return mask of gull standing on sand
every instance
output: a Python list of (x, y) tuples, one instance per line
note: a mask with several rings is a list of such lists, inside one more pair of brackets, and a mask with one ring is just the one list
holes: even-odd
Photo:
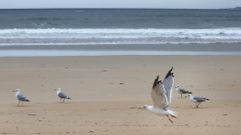
[(201, 103), (207, 101), (209, 101), (209, 99), (205, 97), (193, 96), (192, 94), (188, 94), (189, 97), (191, 101), (195, 103), (196, 108), (198, 108)]
[(58, 89), (55, 89), (58, 97), (60, 98), (60, 103), (62, 99), (62, 103), (63, 101), (64, 103), (65, 99), (72, 99), (64, 93), (61, 88), (56, 88)]
[(156, 114), (160, 116), (167, 116), (168, 120), (172, 123), (173, 123), (173, 119), (172, 121), (171, 117), (175, 118), (177, 117), (176, 112), (173, 111), (169, 109), (170, 103), (171, 103), (172, 95), (172, 89), (174, 81), (174, 75), (172, 71), (173, 70), (173, 66), (166, 75), (163, 81), (159, 80), (159, 76), (158, 75), (154, 81), (151, 93), (151, 96), (153, 101), (153, 105), (144, 105), (144, 108), (151, 112)]
[(29, 102), (31, 101), (28, 99), (21, 93), (21, 89), (17, 89), (12, 92), (16, 92), (15, 95), (18, 101), (17, 107), (18, 106), (20, 105), (23, 106), (23, 102)]
[(185, 89), (180, 87), (181, 86), (176, 86), (175, 88), (177, 92), (177, 93), (181, 95), (181, 99), (182, 97), (182, 95), (185, 94), (191, 94), (193, 93)]

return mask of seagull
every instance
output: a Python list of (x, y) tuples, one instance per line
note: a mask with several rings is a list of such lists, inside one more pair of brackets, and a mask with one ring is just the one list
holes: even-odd
[(16, 92), (15, 95), (18, 101), (17, 107), (18, 106), (21, 104), (21, 106), (23, 106), (23, 102), (30, 102), (30, 100), (25, 97), (21, 92), (21, 89), (17, 89), (12, 92)]
[(174, 81), (174, 76), (172, 70), (173, 70), (173, 66), (166, 75), (163, 81), (159, 80), (159, 76), (158, 75), (154, 81), (151, 93), (151, 96), (153, 101), (153, 105), (144, 105), (144, 109), (145, 109), (160, 116), (167, 116), (168, 120), (172, 123), (173, 123), (173, 119), (172, 121), (171, 117), (175, 118), (177, 117), (176, 112), (173, 111), (169, 109), (169, 106), (171, 102), (172, 96), (172, 88)]
[(205, 97), (193, 96), (192, 94), (188, 94), (189, 97), (191, 101), (195, 103), (196, 108), (200, 107), (198, 106), (203, 102), (211, 100)]
[(175, 88), (177, 92), (177, 93), (181, 95), (181, 99), (182, 97), (182, 95), (185, 94), (191, 94), (193, 93), (185, 89), (180, 87), (181, 86), (176, 86)]
[(57, 95), (60, 99), (60, 103), (62, 99), (62, 103), (63, 101), (64, 103), (65, 99), (72, 99), (64, 93), (61, 88), (56, 88), (58, 89), (55, 89), (57, 93)]

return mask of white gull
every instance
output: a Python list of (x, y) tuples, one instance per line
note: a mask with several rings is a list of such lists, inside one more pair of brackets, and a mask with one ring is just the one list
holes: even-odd
[(174, 75), (172, 71), (173, 70), (173, 66), (166, 75), (163, 81), (159, 80), (159, 76), (158, 75), (154, 81), (151, 93), (151, 96), (153, 101), (153, 105), (144, 105), (144, 108), (151, 112), (156, 114), (160, 116), (166, 116), (171, 123), (173, 123), (173, 121), (171, 118), (171, 117), (175, 118), (177, 117), (176, 112), (173, 111), (169, 109), (170, 103), (171, 103), (172, 95), (172, 89), (174, 81)]
[(23, 102), (29, 102), (31, 101), (28, 99), (21, 93), (21, 89), (17, 89), (12, 92), (16, 92), (15, 95), (18, 101), (18, 102), (17, 106), (21, 106), (19, 105), (23, 106)]
[(61, 103), (61, 101), (64, 102), (66, 98), (67, 99), (72, 99), (64, 93), (61, 88), (54, 89), (56, 90), (56, 93), (60, 100)]

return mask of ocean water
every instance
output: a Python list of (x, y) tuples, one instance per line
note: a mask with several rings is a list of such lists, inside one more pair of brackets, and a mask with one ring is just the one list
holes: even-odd
[(95, 46), (101, 46), (114, 45), (118, 46), (125, 45), (158, 45), (163, 44), (167, 45), (192, 44), (196, 45), (209, 44), (241, 44), (241, 10), (186, 10), (150, 9), (43, 9), (33, 10), (27, 9), (25, 10), (0, 10), (0, 47), (4, 47), (9, 46), (13, 47), (36, 46), (84, 46), (88, 45)]

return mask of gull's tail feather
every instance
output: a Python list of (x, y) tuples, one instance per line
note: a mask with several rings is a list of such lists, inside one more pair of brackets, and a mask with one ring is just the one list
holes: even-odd
[(207, 101), (210, 101), (210, 99), (206, 98)]
[(192, 94), (192, 92), (181, 88), (178, 90), (183, 94)]
[(66, 99), (71, 99), (71, 97), (66, 97)]
[(22, 101), (29, 102), (31, 101), (29, 99), (25, 99)]

